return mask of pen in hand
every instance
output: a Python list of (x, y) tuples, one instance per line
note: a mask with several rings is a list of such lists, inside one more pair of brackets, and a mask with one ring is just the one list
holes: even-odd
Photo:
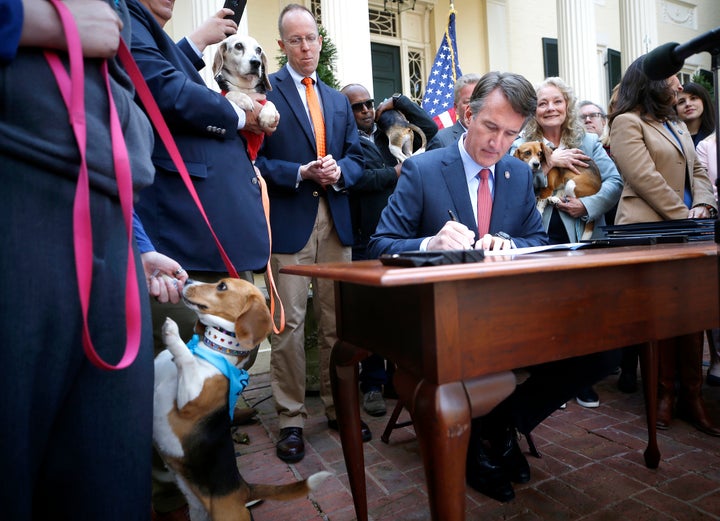
[(451, 209), (449, 209), (448, 212), (449, 216), (451, 221), (455, 222), (459, 222), (458, 221), (455, 215)]

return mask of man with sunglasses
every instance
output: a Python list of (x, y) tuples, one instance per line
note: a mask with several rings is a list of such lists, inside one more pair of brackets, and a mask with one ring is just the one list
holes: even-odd
[[(387, 135), (377, 130), (375, 120), (386, 110), (397, 110), (425, 133), (428, 143), (438, 131), (437, 125), (420, 106), (404, 95), (396, 94), (380, 103), (376, 111), (374, 101), (365, 87), (359, 84), (348, 84), (341, 91), (349, 100), (358, 129), (365, 165), (361, 177), (350, 190), (350, 206), (354, 240), (352, 252), (352, 260), (367, 260), (366, 250), (370, 237), (374, 232), (383, 210), (395, 187), (403, 163), (390, 154)], [(387, 413), (382, 390), (384, 386), (385, 397), (396, 397), (390, 386), (392, 368), (385, 369), (384, 357), (374, 354), (361, 362), (360, 387), (363, 397), (363, 410), (373, 416), (381, 416)]]

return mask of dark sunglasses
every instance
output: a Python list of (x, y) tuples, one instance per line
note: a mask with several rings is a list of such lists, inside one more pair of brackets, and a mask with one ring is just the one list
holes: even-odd
[(355, 103), (351, 105), (352, 110), (356, 112), (362, 111), (364, 106), (367, 110), (372, 110), (374, 107), (374, 99), (370, 99), (363, 102), (361, 102)]

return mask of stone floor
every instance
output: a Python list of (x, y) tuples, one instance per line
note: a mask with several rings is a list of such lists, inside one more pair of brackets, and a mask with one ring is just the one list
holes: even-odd
[[(646, 441), (643, 398), (640, 392), (629, 395), (621, 393), (615, 387), (617, 376), (610, 376), (595, 387), (601, 398), (601, 407), (588, 410), (571, 401), (565, 410), (559, 410), (534, 431), (534, 439), (542, 455), (541, 459), (529, 457), (533, 478), (528, 484), (516, 486), (516, 500), (503, 505), (468, 489), (466, 500), (467, 520), (590, 520), (595, 521), (625, 519), (634, 521), (653, 520), (720, 520), (720, 439), (704, 435), (682, 421), (676, 421), (669, 431), (660, 431), (658, 436), (662, 459), (658, 470), (649, 470), (644, 465), (642, 455)], [(330, 470), (333, 474), (310, 498), (284, 502), (267, 501), (252, 508), (254, 521), (354, 520), (355, 516), (338, 434), (327, 429), (319, 398), (310, 396), (307, 400), (310, 416), (305, 427), (306, 457), (297, 464), (287, 465), (275, 456), (274, 442), (279, 429), (269, 386), (269, 373), (263, 372), (252, 376), (244, 397), (259, 410), (259, 422), (240, 428), (250, 437), (249, 445), (237, 445), (239, 469), (246, 481), (262, 483), (288, 482), (321, 470)], [(388, 417), (374, 418), (362, 414), (374, 433), (373, 440), (364, 445), (370, 520), (413, 521), (430, 519), (422, 464), (413, 428), (408, 427), (394, 431), (387, 446), (379, 439)], [(720, 424), (720, 388), (705, 387), (704, 394), (713, 418)], [(389, 411), (395, 404), (395, 400), (388, 400)], [(520, 447), (528, 451), (523, 439)], [(400, 420), (408, 419), (405, 411)]]

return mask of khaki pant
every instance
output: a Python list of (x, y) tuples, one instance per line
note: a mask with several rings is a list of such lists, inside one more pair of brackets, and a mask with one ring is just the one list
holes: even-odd
[[(315, 279), (280, 273), (282, 266), (331, 262), (351, 261), (351, 248), (342, 245), (337, 235), (327, 202), (321, 197), (315, 224), (309, 240), (301, 250), (292, 254), (273, 254), (271, 258), (271, 269), (285, 313), (285, 330), (280, 334), (273, 334), (271, 340), (271, 385), (279, 418), (279, 428), (303, 427), (307, 412), (304, 402), (305, 398), (306, 372), (304, 343), (305, 335), (304, 327), (306, 314), (308, 292), (312, 283), (313, 295), (313, 305), (318, 324), (318, 341), (320, 372), (320, 394), (328, 419), (336, 419), (330, 385), (329, 370), (330, 352), (337, 339), (333, 280)], [(275, 323), (279, 324), (279, 306), (276, 306)]]

